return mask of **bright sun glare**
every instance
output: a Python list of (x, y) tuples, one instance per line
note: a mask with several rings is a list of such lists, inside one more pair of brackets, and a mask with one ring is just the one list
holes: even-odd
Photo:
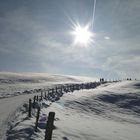
[(89, 26), (88, 25), (84, 27), (82, 27), (79, 25), (75, 27), (73, 33), (74, 37), (75, 35), (75, 39), (74, 43), (77, 44), (85, 45), (86, 46), (90, 43), (91, 43), (93, 35), (92, 32), (89, 31)]

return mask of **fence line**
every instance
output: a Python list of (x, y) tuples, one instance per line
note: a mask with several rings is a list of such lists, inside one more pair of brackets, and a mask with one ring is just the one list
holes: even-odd
[[(37, 112), (35, 125), (35, 129), (33, 129), (37, 132), (38, 123), (39, 119), (40, 111), (41, 109), (39, 105), (39, 101), (42, 101), (43, 99), (48, 100), (53, 102), (60, 99), (60, 98), (64, 93), (76, 91), (76, 90), (91, 89), (95, 88), (100, 85), (103, 84), (107, 83), (107, 81), (104, 81), (103, 77), (101, 80), (100, 78), (100, 82), (80, 83), (82, 84), (75, 83), (77, 84), (68, 84), (56, 86), (55, 88), (47, 89), (49, 90), (44, 90), (44, 92), (41, 90), (39, 90), (40, 94), (40, 96), (34, 96), (33, 101), (33, 103), (31, 99), (29, 99), (29, 104), (28, 117), (31, 117), (32, 109), (33, 107), (33, 109), (37, 108), (38, 109)], [(46, 126), (45, 136), (45, 140), (51, 140), (53, 128), (53, 123), (55, 115), (55, 112), (50, 112), (48, 116), (48, 118)], [(117, 81), (111, 81), (114, 82), (119, 82)], [(110, 82), (109, 80), (108, 84)]]

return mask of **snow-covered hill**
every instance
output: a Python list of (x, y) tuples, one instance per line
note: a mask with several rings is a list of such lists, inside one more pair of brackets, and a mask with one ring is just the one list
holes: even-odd
[[(140, 136), (139, 129), (140, 131), (140, 81), (123, 81), (123, 82), (103, 84), (95, 89), (87, 90), (74, 91), (73, 93), (65, 93), (62, 98), (58, 101), (51, 104), (43, 100), (43, 104), (47, 104), (42, 109), (41, 113), (41, 117), (48, 114), (48, 112), (53, 111), (56, 113), (55, 120), (55, 128), (53, 132), (53, 140), (113, 140), (139, 140)], [(44, 124), (40, 121), (39, 130), (37, 133), (33, 131), (34, 127), (35, 118), (33, 117), (30, 119), (25, 118), (27, 114), (21, 111), (16, 119), (12, 124), (11, 130), (8, 133), (8, 139), (11, 140), (30, 139), (34, 139), (39, 140), (44, 139), (44, 132), (45, 120)], [(47, 107), (48, 103), (51, 106)], [(20, 113), (22, 112), (22, 116)]]
[[(2, 98), (14, 96), (19, 95), (24, 93), (22, 92), (26, 93), (25, 90), (28, 91), (41, 88), (47, 89), (50, 87), (60, 84), (68, 83), (85, 82), (94, 81), (98, 81), (98, 79), (96, 78), (84, 77), (80, 76), (62, 75), (58, 75), (42, 73), (16, 73), (0, 72), (0, 98)], [(32, 91), (30, 92), (35, 92), (33, 91)]]
[(55, 86), (59, 84), (74, 83), (93, 81), (97, 80), (97, 78), (82, 77), (66, 75), (54, 75), (42, 73), (16, 73), (0, 72), (0, 138), (1, 140), (4, 133), (6, 130), (7, 122), (11, 122), (14, 117), (16, 110), (21, 107), (21, 105), (25, 103), (26, 102), (36, 94), (40, 94), (40, 92), (38, 92), (38, 89), (42, 89), (41, 90), (50, 88)]

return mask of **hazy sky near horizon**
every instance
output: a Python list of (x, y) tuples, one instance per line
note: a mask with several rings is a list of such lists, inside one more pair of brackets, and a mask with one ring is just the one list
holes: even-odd
[(76, 23), (77, 21), (80, 25), (84, 26), (92, 20), (94, 0), (0, 0), (0, 71), (23, 72), (44, 72), (62, 74), (82, 75), (89, 76), (112, 78), (123, 77), (132, 77), (140, 78), (140, 0), (96, 0), (96, 10), (94, 20), (94, 26), (92, 32), (94, 32), (94, 43), (87, 47), (77, 45), (73, 45), (74, 37), (70, 33), (73, 28), (72, 22)]

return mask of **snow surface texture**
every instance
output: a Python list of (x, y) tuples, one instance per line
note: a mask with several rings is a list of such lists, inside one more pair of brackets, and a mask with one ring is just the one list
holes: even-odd
[(50, 111), (54, 111), (56, 113), (54, 127), (53, 135), (52, 139), (55, 140), (115, 140), (140, 140), (140, 134), (139, 132), (140, 128), (140, 81), (123, 81), (123, 82), (107, 84), (102, 85), (95, 89), (87, 90), (75, 91), (72, 93), (65, 93), (61, 99), (53, 103), (44, 100), (42, 103), (41, 116), (40, 118), (38, 132), (34, 132), (34, 128), (35, 118), (34, 116), (30, 119), (27, 118), (26, 107), (22, 107), (24, 108), (16, 114), (18, 114), (14, 122), (11, 124), (11, 128), (8, 132), (8, 140), (14, 140), (27, 139), (34, 140), (32, 139), (40, 140), (44, 139), (44, 130), (46, 123), (45, 117)]
[(95, 78), (81, 77), (65, 75), (55, 75), (39, 73), (12, 73), (0, 72), (0, 139), (3, 139), (4, 132), (6, 131), (7, 127), (6, 128), (8, 121), (9, 123), (12, 119), (14, 120), (16, 116), (16, 110), (22, 106), (23, 104), (29, 100), (29, 98), (33, 98), (34, 95), (40, 94), (40, 92), (48, 89), (54, 87), (59, 84), (73, 83), (82, 82), (94, 81), (98, 79)]

